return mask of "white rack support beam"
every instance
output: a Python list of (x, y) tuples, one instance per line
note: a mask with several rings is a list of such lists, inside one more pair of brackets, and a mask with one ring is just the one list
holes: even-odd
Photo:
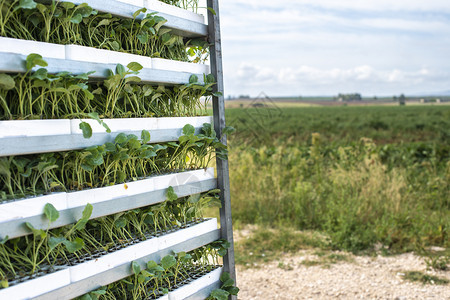
[[(142, 130), (149, 130), (151, 137), (150, 143), (160, 143), (173, 141), (177, 141), (182, 134), (183, 127), (188, 124), (192, 125), (196, 130), (196, 134), (200, 133), (204, 123), (212, 123), (211, 117), (207, 116), (204, 117), (154, 118), (112, 119), (105, 119), (104, 122), (111, 128), (111, 133), (107, 133), (105, 129), (96, 121), (91, 119), (83, 120), (24, 120), (0, 121), (0, 157), (5, 156), (64, 151), (82, 149), (96, 145), (102, 145), (108, 142), (114, 142), (115, 137), (120, 133), (133, 134), (140, 138)], [(89, 123), (93, 130), (93, 134), (91, 138), (87, 139), (83, 137), (82, 132), (79, 128), (81, 121)]]
[[(131, 264), (133, 261), (141, 265), (141, 269), (145, 269), (147, 261), (154, 261), (159, 263), (164, 256), (183, 251), (187, 252), (208, 244), (220, 238), (220, 234), (217, 228), (217, 219), (210, 219), (186, 229), (181, 229), (177, 231), (183, 236), (183, 232), (192, 228), (197, 232), (197, 235), (183, 240), (179, 240), (173, 247), (167, 248), (163, 248), (159, 247), (159, 241), (164, 235), (160, 237), (150, 239), (89, 261), (73, 266), (68, 267), (54, 273), (26, 281), (22, 283), (12, 287), (0, 290), (0, 299), (38, 299), (42, 300), (65, 299), (71, 299), (127, 277), (133, 275)], [(217, 276), (214, 272), (210, 278), (203, 279), (205, 285), (214, 283)], [(197, 293), (196, 289), (191, 289), (192, 293)], [(59, 285), (55, 285), (57, 279)]]
[[(112, 0), (108, 0), (106, 5), (105, 0), (71, 0), (61, 2), (71, 2), (77, 5), (84, 3), (86, 3), (91, 7), (96, 10), (121, 17), (132, 18), (134, 13), (145, 6), (147, 9), (147, 13), (157, 12), (159, 16), (163, 17), (167, 22), (164, 27), (172, 29), (172, 33), (185, 37), (191, 38), (204, 37), (208, 34), (208, 26), (203, 22), (199, 22), (199, 16), (179, 8), (167, 6), (154, 5), (151, 1), (126, 1), (129, 3)], [(139, 14), (138, 19), (144, 18), (144, 14)]]
[(214, 177), (214, 169), (210, 168), (206, 170), (198, 170), (166, 175), (158, 176), (138, 181), (102, 188), (70, 193), (61, 193), (0, 204), (0, 240), (8, 236), (10, 239), (31, 234), (25, 223), (29, 221), (36, 229), (48, 229), (49, 223), (43, 214), (43, 210), (46, 203), (51, 203), (59, 210), (60, 216), (56, 221), (50, 224), (50, 228), (55, 228), (75, 223), (80, 218), (85, 207), (88, 203), (93, 205), (92, 219), (138, 208), (153, 205), (165, 201), (168, 186), (172, 186), (178, 197), (183, 197), (208, 191), (217, 188), (217, 181)]

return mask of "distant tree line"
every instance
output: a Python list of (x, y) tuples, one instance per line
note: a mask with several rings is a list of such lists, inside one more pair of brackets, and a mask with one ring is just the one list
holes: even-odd
[(352, 101), (361, 101), (362, 99), (362, 98), (361, 94), (357, 93), (349, 94), (343, 94), (339, 93), (337, 97), (337, 100), (341, 102)]

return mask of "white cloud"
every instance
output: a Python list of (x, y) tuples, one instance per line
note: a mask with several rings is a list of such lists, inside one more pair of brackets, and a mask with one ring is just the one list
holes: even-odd
[(395, 91), (395, 87), (401, 91), (409, 85), (416, 86), (425, 83), (444, 81), (445, 84), (450, 84), (449, 76), (449, 72), (443, 73), (425, 68), (411, 71), (403, 71), (398, 69), (384, 70), (378, 70), (368, 65), (363, 65), (352, 68), (344, 69), (340, 68), (320, 69), (311, 66), (303, 65), (298, 68), (293, 68), (287, 67), (279, 69), (274, 69), (246, 63), (242, 63), (236, 72), (231, 85), (238, 85), (244, 90), (251, 91), (255, 94), (264, 91), (271, 95), (276, 95), (280, 94), (289, 95), (289, 93), (283, 93), (283, 89), (290, 87), (293, 94), (314, 94), (315, 89), (320, 89), (327, 92), (325, 94), (336, 94), (339, 92), (355, 91), (367, 94), (383, 94), (381, 90), (377, 93), (377, 88), (381, 86), (385, 89)]
[(380, 0), (374, 1), (352, 0), (227, 0), (221, 2), (222, 37), (224, 54), (225, 82), (228, 94), (246, 93), (272, 90), (277, 93), (296, 94), (306, 91), (310, 94), (334, 93), (343, 89), (362, 92), (378, 93), (438, 90), (447, 90), (450, 83), (449, 77), (450, 61), (447, 56), (450, 45), (450, 6), (448, 0), (432, 0), (428, 1), (416, 0)]

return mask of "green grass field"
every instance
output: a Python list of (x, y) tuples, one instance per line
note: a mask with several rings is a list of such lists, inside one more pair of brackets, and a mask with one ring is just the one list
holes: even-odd
[(230, 139), (230, 168), (233, 216), (235, 224), (257, 224), (266, 227), (316, 231), (328, 237), (327, 247), (357, 252), (370, 251), (377, 245), (383, 245), (386, 254), (413, 250), (424, 251), (430, 244), (450, 248), (450, 106), (417, 106), (395, 107), (383, 106), (361, 107), (282, 107), (267, 108), (236, 108), (227, 110), (227, 123), (238, 130)]

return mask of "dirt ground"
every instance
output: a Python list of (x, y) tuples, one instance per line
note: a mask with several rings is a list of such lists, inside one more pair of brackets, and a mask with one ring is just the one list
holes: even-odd
[(441, 300), (450, 299), (450, 285), (425, 284), (407, 281), (403, 278), (406, 271), (419, 271), (450, 280), (450, 271), (428, 271), (424, 258), (410, 253), (395, 256), (383, 257), (355, 256), (349, 253), (337, 252), (328, 252), (322, 253), (316, 250), (302, 250), (294, 255), (290, 254), (283, 255), (277, 260), (266, 264), (248, 267), (237, 266), (237, 284), (240, 289), (238, 298), (243, 300), (262, 299), (394, 299), (400, 300), (413, 299), (437, 299)]

